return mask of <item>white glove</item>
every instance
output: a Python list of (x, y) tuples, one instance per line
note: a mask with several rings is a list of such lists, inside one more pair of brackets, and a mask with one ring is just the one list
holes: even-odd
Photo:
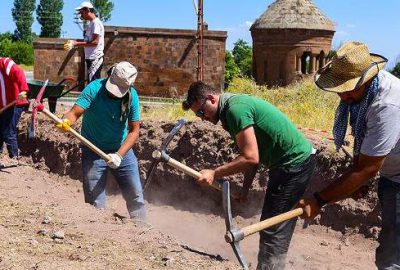
[(64, 45), (64, 49), (65, 51), (69, 51), (73, 49), (74, 47), (74, 42), (73, 40), (69, 40), (65, 42)]
[(122, 160), (122, 156), (118, 153), (117, 152), (115, 153), (109, 154), (110, 159), (107, 163), (108, 166), (113, 169), (117, 169), (121, 164)]

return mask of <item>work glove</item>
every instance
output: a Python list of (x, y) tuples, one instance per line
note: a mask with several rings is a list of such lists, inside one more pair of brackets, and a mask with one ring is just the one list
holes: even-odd
[(122, 156), (117, 152), (115, 153), (109, 154), (110, 159), (107, 163), (108, 166), (113, 169), (117, 169), (121, 164), (122, 160)]
[(64, 131), (69, 131), (71, 127), (70, 126), (71, 124), (69, 120), (67, 119), (63, 119), (62, 122), (55, 125), (56, 127)]
[(64, 45), (64, 49), (65, 51), (69, 51), (73, 49), (75, 46), (74, 47), (74, 42), (73, 40), (69, 40), (65, 42)]
[(18, 96), (18, 100), (21, 101), (25, 100), (27, 96), (27, 92), (25, 91), (23, 91), (19, 93)]

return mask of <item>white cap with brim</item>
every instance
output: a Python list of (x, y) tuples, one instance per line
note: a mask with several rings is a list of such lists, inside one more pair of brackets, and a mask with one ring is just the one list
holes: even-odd
[(79, 11), (80, 10), (84, 8), (94, 9), (92, 8), (94, 8), (92, 4), (92, 3), (85, 1), (81, 3), (75, 10)]
[(106, 88), (110, 93), (116, 97), (121, 98), (128, 92), (131, 86), (135, 82), (137, 75), (137, 69), (133, 65), (128, 62), (120, 62), (114, 66), (106, 84)]

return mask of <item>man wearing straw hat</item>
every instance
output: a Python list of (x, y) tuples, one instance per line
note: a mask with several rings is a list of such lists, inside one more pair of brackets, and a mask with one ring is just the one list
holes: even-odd
[(370, 54), (366, 45), (358, 42), (350, 42), (343, 45), (328, 64), (317, 72), (315, 79), (316, 85), (323, 90), (337, 93), (341, 100), (336, 112), (333, 130), (335, 144), (338, 150), (343, 144), (348, 121), (354, 137), (354, 163), (350, 170), (323, 190), (314, 194), (313, 198), (301, 200), (299, 205), (305, 209), (304, 218), (312, 218), (316, 216), (324, 205), (336, 202), (349, 197), (357, 193), (363, 185), (380, 173), (378, 185), (378, 193), (382, 214), (382, 229), (378, 237), (379, 245), (376, 251), (376, 265), (378, 269), (400, 269), (400, 80), (383, 69), (388, 59), (376, 54)]

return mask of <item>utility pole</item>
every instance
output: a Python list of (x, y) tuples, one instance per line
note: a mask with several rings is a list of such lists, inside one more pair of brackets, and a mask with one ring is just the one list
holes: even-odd
[(197, 80), (199, 81), (203, 81), (204, 77), (204, 19), (203, 4), (203, 0), (198, 0), (197, 13), (198, 18), (197, 27), (197, 33), (196, 37), (197, 41), (197, 48), (198, 52), (197, 61)]

